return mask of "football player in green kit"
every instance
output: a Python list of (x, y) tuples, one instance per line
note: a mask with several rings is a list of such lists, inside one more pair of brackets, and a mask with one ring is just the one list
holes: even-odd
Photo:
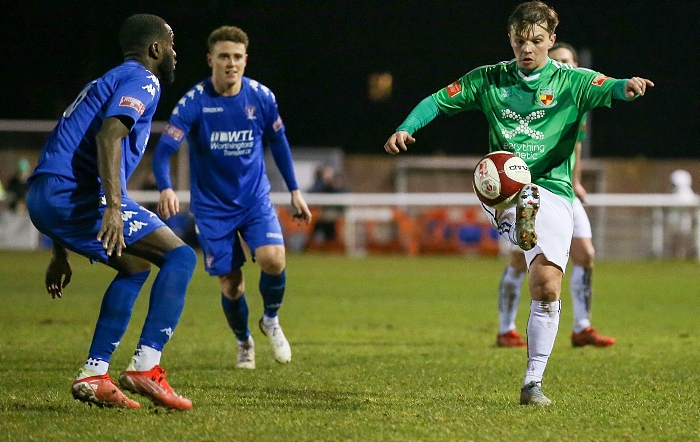
[(572, 202), (574, 198), (571, 161), (581, 120), (587, 112), (596, 107), (611, 106), (613, 99), (630, 101), (645, 94), (647, 87), (654, 87), (651, 81), (640, 77), (618, 80), (593, 71), (553, 61), (548, 56), (548, 51), (555, 44), (558, 16), (552, 8), (540, 1), (531, 1), (518, 5), (508, 20), (508, 36), (515, 58), (510, 61), (479, 67), (419, 103), (384, 145), (384, 150), (392, 155), (407, 150), (407, 145), (415, 142), (414, 133), (441, 114), (451, 115), (468, 110), (481, 110), (489, 121), (489, 151), (508, 150), (521, 157), (529, 165), (533, 183), (525, 186), (517, 198), (517, 206), (501, 211), (483, 206), (499, 233), (524, 249), (530, 275), (529, 290), (532, 299), (527, 329), (528, 361), (520, 396), (520, 404), (542, 406), (552, 404), (541, 389), (543, 374), (554, 344), (559, 322), (561, 285), (573, 232)]
[[(570, 287), (573, 311), (573, 326), (571, 342), (574, 347), (581, 347), (589, 345), (597, 347), (607, 347), (615, 344), (615, 338), (599, 334), (591, 324), (591, 311), (593, 295), (592, 288), (593, 265), (595, 250), (592, 241), (592, 231), (590, 222), (583, 205), (586, 201), (587, 192), (581, 183), (581, 157), (582, 142), (586, 137), (586, 116), (581, 121), (574, 153), (572, 157), (572, 185), (576, 196), (573, 203), (574, 228), (570, 251), (572, 266), (570, 281)], [(515, 321), (521, 293), (521, 287), (527, 271), (527, 264), (522, 249), (515, 245), (511, 246), (510, 261), (504, 270), (499, 284), (498, 301), (499, 330), (496, 342), (499, 347), (527, 347), (526, 343), (517, 331)], [(559, 40), (549, 51), (549, 57), (554, 60), (574, 66), (578, 66), (578, 53), (572, 46)]]

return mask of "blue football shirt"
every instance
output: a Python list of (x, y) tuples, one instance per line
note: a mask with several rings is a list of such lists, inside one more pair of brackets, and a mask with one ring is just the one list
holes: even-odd
[(136, 61), (129, 60), (107, 72), (102, 77), (87, 84), (74, 101), (65, 111), (46, 142), (40, 157), (38, 165), (32, 176), (43, 174), (54, 174), (75, 182), (77, 187), (90, 191), (95, 190), (102, 191), (98, 169), (96, 137), (106, 117), (128, 116), (134, 123), (128, 135), (122, 142), (121, 191), (125, 196), (127, 181), (141, 160), (150, 136), (151, 122), (161, 94), (160, 83), (157, 77)]
[[(167, 149), (169, 154), (174, 153), (185, 137), (189, 145), (190, 163), (190, 209), (195, 216), (216, 217), (236, 214), (252, 207), (269, 194), (271, 187), (266, 172), (264, 157), (264, 145), (283, 139), (286, 144), (285, 128), (279, 113), (275, 96), (269, 88), (248, 77), (243, 77), (241, 91), (234, 96), (222, 96), (215, 91), (210, 78), (196, 85), (184, 95), (175, 107), (156, 149)], [(160, 190), (170, 187), (169, 177), (156, 174)]]

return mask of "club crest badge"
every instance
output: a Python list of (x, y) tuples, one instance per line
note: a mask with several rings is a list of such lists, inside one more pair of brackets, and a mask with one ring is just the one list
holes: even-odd
[(537, 92), (537, 97), (536, 101), (537, 105), (543, 107), (547, 107), (547, 108), (555, 106), (557, 103), (554, 96), (554, 90), (549, 88), (545, 89), (539, 89)]
[(247, 115), (247, 119), (251, 120), (255, 120), (256, 118), (255, 113), (256, 115), (256, 107), (254, 106), (246, 106), (245, 109)]

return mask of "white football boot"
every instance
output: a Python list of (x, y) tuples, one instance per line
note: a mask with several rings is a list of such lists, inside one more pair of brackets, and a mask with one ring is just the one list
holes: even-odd
[(292, 355), (291, 349), (289, 343), (284, 334), (281, 327), (278, 322), (267, 326), (261, 317), (259, 323), (259, 327), (262, 333), (267, 336), (273, 349), (275, 360), (280, 363), (287, 363), (291, 361)]

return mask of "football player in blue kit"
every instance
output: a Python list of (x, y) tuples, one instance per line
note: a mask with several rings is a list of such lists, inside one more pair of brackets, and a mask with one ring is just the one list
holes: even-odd
[(138, 14), (128, 18), (119, 31), (119, 42), (124, 55), (124, 62), (88, 84), (68, 107), (47, 140), (31, 178), (27, 201), (29, 214), (34, 225), (53, 241), (53, 256), (47, 268), (45, 282), (49, 295), (60, 298), (72, 275), (67, 249), (109, 266), (118, 272), (104, 295), (87, 361), (73, 382), (71, 392), (76, 399), (102, 406), (140, 408), (140, 404), (123, 394), (110, 378), (108, 370), (111, 357), (127, 328), (135, 301), (154, 264), (160, 268), (151, 289), (148, 312), (136, 351), (127, 369), (120, 374), (119, 381), (122, 389), (147, 396), (157, 405), (184, 410), (192, 408), (191, 401), (175, 393), (166, 381), (166, 371), (160, 366), (161, 352), (178, 324), (184, 306), (186, 290), (197, 262), (194, 250), (185, 244), (155, 215), (142, 207), (128, 196), (125, 184), (141, 159), (150, 135), (152, 118), (161, 94), (161, 83), (173, 83), (175, 66), (174, 35), (169, 25), (160, 17), (148, 14)]
[(237, 368), (255, 369), (254, 343), (248, 325), (249, 310), (245, 295), (245, 284), (241, 268), (246, 260), (241, 241), (245, 241), (261, 270), (259, 289), (263, 299), (264, 313), (259, 322), (260, 330), (269, 338), (276, 362), (287, 363), (292, 359), (291, 349), (279, 323), (278, 314), (286, 287), (285, 250), (281, 226), (269, 196), (271, 188), (266, 172), (263, 147), (268, 146), (291, 194), (291, 203), (295, 210), (294, 218), (309, 224), (311, 214), (297, 184), (289, 146), (274, 94), (267, 87), (244, 75), (249, 41), (247, 34), (238, 27), (222, 26), (209, 35), (207, 61), (212, 70), (212, 76), (197, 84), (183, 96), (174, 109), (154, 152), (153, 169), (160, 192), (158, 212), (164, 220), (179, 212), (179, 202), (170, 182), (170, 158), (186, 138), (189, 148), (190, 170), (190, 210), (194, 214), (198, 239), (203, 251), (205, 268), (210, 275), (218, 277), (224, 314), (238, 342)]

